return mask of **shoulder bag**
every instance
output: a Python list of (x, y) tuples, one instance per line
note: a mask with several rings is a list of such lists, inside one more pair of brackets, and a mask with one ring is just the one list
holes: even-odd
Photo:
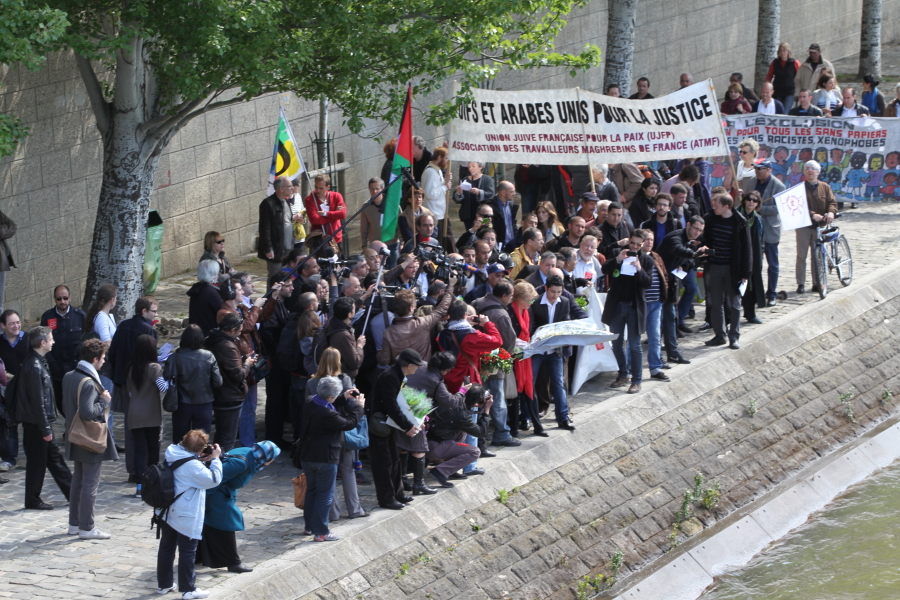
[(103, 423), (91, 420), (86, 421), (81, 418), (79, 413), (82, 384), (89, 379), (96, 388), (96, 384), (89, 376), (79, 381), (76, 399), (76, 408), (66, 439), (70, 443), (80, 448), (93, 453), (104, 453), (107, 448), (108, 427), (107, 422), (108, 408), (104, 410)]
[(355, 429), (344, 432), (344, 448), (347, 450), (359, 450), (368, 448), (369, 444), (369, 437), (367, 417), (364, 414), (359, 420)]

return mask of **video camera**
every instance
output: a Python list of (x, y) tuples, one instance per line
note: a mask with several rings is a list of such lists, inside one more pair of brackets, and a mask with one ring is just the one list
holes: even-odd
[(416, 247), (415, 254), (418, 259), (423, 262), (428, 261), (434, 265), (434, 271), (433, 278), (449, 284), (450, 279), (454, 274), (457, 276), (459, 285), (464, 285), (468, 276), (473, 272), (473, 268), (463, 261), (452, 261), (447, 255), (441, 246), (432, 244), (423, 243)]
[(317, 258), (316, 261), (320, 269), (320, 274), (323, 279), (328, 279), (337, 267), (344, 267), (340, 274), (341, 277), (348, 277), (353, 266), (354, 266), (360, 261), (356, 260), (340, 260), (338, 256), (332, 256), (324, 258)]

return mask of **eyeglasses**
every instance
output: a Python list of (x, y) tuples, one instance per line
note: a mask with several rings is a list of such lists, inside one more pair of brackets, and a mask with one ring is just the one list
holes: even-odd
[(748, 150), (740, 150), (740, 154), (751, 154), (752, 152)]
[(216, 240), (215, 244), (221, 244), (225, 243), (225, 239), (220, 239), (222, 240)]
[(69, 300), (69, 296), (63, 296), (61, 297), (56, 297), (56, 300), (59, 301), (65, 300)]

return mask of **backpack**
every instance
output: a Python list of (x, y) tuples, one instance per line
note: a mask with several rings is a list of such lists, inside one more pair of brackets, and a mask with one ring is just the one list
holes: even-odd
[(151, 522), (151, 530), (157, 524), (157, 540), (160, 536), (159, 524), (164, 521), (170, 507), (184, 492), (175, 495), (174, 472), (182, 465), (192, 460), (197, 460), (196, 455), (177, 460), (170, 465), (165, 460), (149, 467), (147, 471), (142, 478), (141, 495), (143, 500), (153, 508), (161, 510), (158, 515), (154, 512)]
[(324, 351), (327, 347), (327, 336), (325, 333), (325, 326), (318, 328), (313, 336), (309, 336), (300, 341), (300, 350), (303, 356), (303, 365), (307, 372), (311, 377), (318, 371), (318, 361)]

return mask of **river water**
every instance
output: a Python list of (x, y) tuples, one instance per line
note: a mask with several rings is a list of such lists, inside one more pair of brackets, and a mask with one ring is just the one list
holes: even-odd
[(864, 600), (895, 600), (900, 597), (900, 476), (900, 460), (889, 467), (854, 486), (803, 525), (755, 558), (744, 569), (721, 577), (701, 598), (705, 600)]

